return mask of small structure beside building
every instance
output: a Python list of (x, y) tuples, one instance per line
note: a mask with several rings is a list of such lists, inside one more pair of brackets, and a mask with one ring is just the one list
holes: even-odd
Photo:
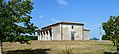
[(83, 26), (85, 25), (81, 23), (67, 22), (59, 22), (54, 24), (41, 28), (41, 30), (38, 30), (38, 35), (39, 33), (38, 40), (89, 40), (89, 34), (90, 30), (83, 29), (85, 28)]

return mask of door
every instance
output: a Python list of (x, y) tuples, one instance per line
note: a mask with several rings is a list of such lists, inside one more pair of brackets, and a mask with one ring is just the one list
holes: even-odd
[(74, 33), (71, 33), (71, 40), (74, 40)]
[(71, 32), (71, 40), (75, 40), (75, 36), (74, 38), (75, 32), (73, 32), (75, 31)]

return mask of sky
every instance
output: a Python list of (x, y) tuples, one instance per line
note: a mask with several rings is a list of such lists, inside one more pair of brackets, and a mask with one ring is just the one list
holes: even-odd
[[(99, 39), (100, 37), (99, 27), (101, 27), (102, 23), (108, 21), (109, 17), (112, 16), (116, 16), (118, 15), (119, 17), (119, 0), (33, 0), (34, 4), (33, 6), (34, 8), (31, 13), (32, 18), (31, 22), (35, 24), (34, 25), (38, 26), (39, 28), (39, 29), (45, 26), (47, 26), (51, 24), (53, 24), (57, 22), (62, 21), (77, 22), (84, 23), (84, 27), (85, 29), (89, 29), (90, 31), (90, 38), (91, 38), (95, 37)], [(104, 32), (102, 29), (102, 33), (104, 34)]]

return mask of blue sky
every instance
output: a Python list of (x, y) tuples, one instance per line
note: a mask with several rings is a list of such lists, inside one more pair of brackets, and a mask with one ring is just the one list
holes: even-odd
[[(77, 22), (85, 23), (84, 24), (84, 28), (89, 29), (90, 31), (90, 38), (97, 37), (98, 39), (100, 35), (99, 34), (99, 27), (101, 26), (102, 22), (106, 22), (109, 18), (111, 16), (115, 16), (119, 15), (119, 0), (33, 0), (34, 2), (34, 10), (33, 8), (31, 16), (33, 17), (31, 21), (32, 22), (37, 26), (39, 27), (39, 29), (42, 27), (55, 23), (61, 21)], [(104, 34), (104, 31), (103, 32)]]

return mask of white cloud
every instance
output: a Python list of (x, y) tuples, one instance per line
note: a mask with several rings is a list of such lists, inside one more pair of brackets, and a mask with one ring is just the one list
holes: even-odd
[(51, 21), (56, 22), (62, 22), (60, 20), (52, 19), (50, 19)]
[(68, 5), (68, 1), (66, 0), (57, 0), (58, 4), (62, 6), (67, 6)]
[(41, 18), (42, 18), (45, 16), (43, 15), (38, 16)]

